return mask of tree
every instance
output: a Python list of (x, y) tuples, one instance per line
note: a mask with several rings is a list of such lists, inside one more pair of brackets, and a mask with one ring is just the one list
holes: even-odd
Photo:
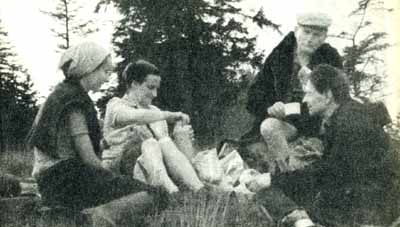
[(34, 116), (37, 110), (35, 97), (36, 93), (32, 88), (33, 84), (27, 70), (17, 63), (16, 56), (12, 46), (8, 40), (8, 34), (1, 25), (1, 20), (0, 22), (0, 104), (0, 147), (2, 152), (6, 149), (6, 145), (14, 145), (23, 142), (28, 131), (31, 126)]
[(48, 15), (55, 19), (59, 23), (56, 27), (51, 29), (57, 38), (60, 38), (60, 42), (58, 46), (61, 50), (67, 49), (75, 42), (75, 38), (97, 31), (92, 20), (87, 20), (83, 21), (77, 17), (78, 13), (82, 8), (75, 0), (57, 0), (57, 4), (54, 11), (42, 11), (43, 13)]
[[(227, 101), (233, 100), (240, 88), (238, 84), (240, 77), (236, 70), (243, 64), (261, 65), (263, 56), (255, 51), (255, 37), (250, 36), (246, 28), (243, 24), (243, 20), (255, 22), (261, 27), (266, 26), (278, 31), (280, 27), (267, 19), (261, 9), (255, 16), (246, 15), (235, 4), (240, 0), (219, 0), (215, 1), (195, 0), (180, 1), (176, 0), (143, 1), (101, 1), (100, 4), (105, 4), (113, 2), (123, 16), (113, 35), (113, 43), (116, 48), (116, 54), (124, 59), (117, 66), (121, 82), (121, 71), (126, 64), (140, 58), (146, 59), (154, 63), (160, 68), (162, 76), (162, 84), (158, 101), (158, 105), (162, 108), (173, 110), (181, 110), (191, 115), (192, 123), (197, 135), (201, 136), (202, 141), (213, 142), (219, 127), (221, 112), (227, 105)], [(123, 93), (124, 88), (119, 85), (117, 94)]]
[(382, 92), (386, 75), (383, 69), (384, 68), (383, 55), (382, 51), (390, 46), (385, 40), (387, 33), (380, 31), (376, 31), (363, 36), (364, 33), (372, 29), (373, 22), (368, 19), (368, 13), (374, 10), (386, 11), (390, 12), (392, 9), (386, 9), (382, 7), (383, 2), (378, 0), (360, 0), (357, 8), (349, 16), (359, 18), (359, 23), (353, 32), (343, 32), (336, 36), (337, 37), (349, 41), (351, 45), (344, 47), (344, 68), (348, 76), (352, 90), (353, 95), (356, 97), (370, 97)]

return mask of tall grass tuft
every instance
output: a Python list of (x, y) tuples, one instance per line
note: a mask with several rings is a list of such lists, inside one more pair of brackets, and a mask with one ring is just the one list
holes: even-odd
[(159, 214), (148, 218), (147, 224), (151, 227), (164, 227), (168, 226), (185, 227), (214, 227), (243, 226), (254, 227), (263, 226), (265, 227), (272, 226), (271, 222), (266, 217), (262, 217), (261, 213), (257, 209), (254, 203), (247, 202), (247, 203), (239, 202), (237, 193), (227, 193), (209, 194), (205, 193), (201, 194), (191, 193), (185, 193), (181, 202), (173, 206), (168, 208)]
[(2, 153), (0, 153), (0, 173), (5, 173), (14, 175), (21, 178), (29, 178), (31, 174), (33, 165), (33, 153), (25, 150), (22, 146), (16, 146), (13, 148), (9, 149)]

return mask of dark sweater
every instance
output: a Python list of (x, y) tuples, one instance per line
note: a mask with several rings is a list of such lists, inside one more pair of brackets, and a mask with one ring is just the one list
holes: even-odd
[(325, 147), (321, 160), (316, 162), (302, 170), (275, 176), (273, 183), (281, 186), (288, 194), (292, 194), (300, 197), (305, 196), (311, 192), (320, 193), (324, 198), (327, 207), (343, 207), (356, 209), (362, 207), (367, 207), (376, 208), (387, 201), (385, 198), (388, 192), (392, 190), (393, 185), (394, 173), (388, 164), (388, 147), (389, 143), (388, 138), (381, 125), (374, 122), (373, 118), (368, 112), (366, 106), (353, 100), (349, 100), (338, 108), (330, 118), (326, 127), (325, 133), (322, 137)]
[(98, 157), (100, 157), (100, 140), (101, 138), (100, 129), (97, 117), (97, 112), (92, 101), (86, 92), (77, 81), (64, 81), (57, 85), (53, 92), (49, 95), (47, 99), (40, 109), (37, 115), (28, 137), (28, 147), (36, 147), (46, 154), (53, 158), (58, 159), (63, 156), (60, 152), (58, 141), (59, 141), (58, 134), (63, 121), (68, 113), (73, 110), (80, 110), (84, 115), (86, 120), (90, 138), (95, 152)]

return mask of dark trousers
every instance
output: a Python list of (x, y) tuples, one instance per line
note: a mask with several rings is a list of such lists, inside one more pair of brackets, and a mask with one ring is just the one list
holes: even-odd
[(37, 179), (39, 190), (45, 205), (51, 206), (58, 205), (80, 210), (85, 208), (97, 206), (127, 195), (138, 192), (145, 191), (149, 192), (159, 204), (165, 206), (168, 197), (166, 193), (160, 189), (152, 187), (130, 177), (121, 175), (117, 176), (106, 173), (85, 165), (80, 160), (67, 160), (59, 163), (47, 170)]
[(19, 181), (17, 177), (12, 175), (6, 174), (1, 174), (0, 172), (0, 198), (3, 197), (11, 197), (18, 196), (21, 192), (20, 182)]
[(273, 181), (271, 187), (257, 193), (255, 198), (258, 204), (264, 207), (275, 221), (279, 221), (288, 214), (296, 209), (303, 209), (307, 211), (313, 221), (315, 221), (326, 226), (358, 226), (368, 224), (386, 225), (391, 223), (399, 212), (394, 212), (395, 207), (390, 204), (390, 198), (383, 188), (370, 183), (365, 185), (354, 185), (338, 187), (334, 185), (326, 186), (314, 184), (318, 183), (309, 178), (295, 173), (277, 177)]
[(291, 212), (297, 209), (300, 209), (301, 207), (297, 205), (294, 201), (287, 196), (285, 194), (282, 190), (275, 186), (272, 186), (268, 188), (261, 191), (256, 194), (255, 198), (257, 205), (264, 207), (275, 222), (279, 222), (287, 215)]

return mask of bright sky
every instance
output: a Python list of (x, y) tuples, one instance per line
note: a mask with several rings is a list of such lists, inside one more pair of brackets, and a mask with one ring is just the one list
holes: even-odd
[[(58, 42), (50, 30), (54, 25), (53, 20), (39, 11), (42, 10), (53, 10), (56, 0), (0, 0), (0, 18), (3, 26), (8, 31), (10, 40), (15, 47), (21, 62), (29, 71), (35, 83), (35, 87), (43, 97), (48, 94), (50, 88), (63, 78), (57, 71), (57, 66), (60, 55), (56, 51)], [(292, 30), (295, 25), (296, 13), (308, 11), (319, 11), (327, 13), (333, 18), (333, 24), (330, 29), (330, 34), (337, 34), (343, 30), (350, 31), (355, 25), (355, 18), (348, 18), (350, 11), (356, 8), (358, 0), (262, 0), (245, 0), (241, 5), (244, 10), (250, 13), (255, 13), (259, 8), (263, 7), (265, 15), (274, 22), (282, 25), (281, 29), (284, 34)], [(101, 24), (100, 31), (85, 38), (96, 42), (111, 50), (111, 35), (116, 15), (111, 7), (95, 16), (96, 21)], [(258, 35), (257, 46), (259, 50), (264, 50), (267, 54), (283, 37), (269, 29), (260, 29), (255, 26), (251, 26), (249, 31), (253, 34)], [(399, 74), (400, 68), (396, 67), (389, 67), (388, 71), (391, 85), (390, 93), (396, 94), (386, 98), (392, 113), (399, 111), (400, 90), (399, 81), (395, 76)], [(380, 22), (376, 24), (379, 29), (385, 27), (388, 33), (395, 31), (395, 21), (400, 21), (399, 13), (396, 11), (390, 16), (375, 15), (374, 19), (379, 17)], [(394, 56), (395, 54), (399, 55), (399, 46), (388, 51), (387, 63), (395, 66), (400, 56)], [(94, 4), (99, 0), (86, 0), (82, 15), (86, 17), (93, 14)], [(400, 0), (384, 0), (385, 4), (389, 7), (400, 9)], [(345, 43), (336, 39), (329, 39), (330, 43), (341, 51)], [(396, 43), (396, 36), (399, 41), (399, 34), (391, 34), (389, 38), (390, 43)]]
[[(3, 26), (8, 32), (9, 39), (14, 46), (22, 64), (29, 70), (36, 88), (42, 96), (46, 96), (49, 92), (50, 88), (63, 78), (57, 68), (60, 55), (57, 51), (57, 41), (50, 29), (55, 26), (54, 21), (48, 16), (42, 13), (40, 10), (49, 11), (55, 8), (54, 0), (0, 0), (0, 18)], [(100, 32), (92, 34), (78, 41), (87, 40), (92, 40), (111, 50), (111, 35), (113, 27), (112, 19), (114, 18), (112, 9), (106, 12), (102, 11), (98, 14), (93, 14), (94, 6), (97, 0), (86, 0), (84, 9), (83, 7), (82, 15), (93, 15), (96, 20), (101, 26)]]

